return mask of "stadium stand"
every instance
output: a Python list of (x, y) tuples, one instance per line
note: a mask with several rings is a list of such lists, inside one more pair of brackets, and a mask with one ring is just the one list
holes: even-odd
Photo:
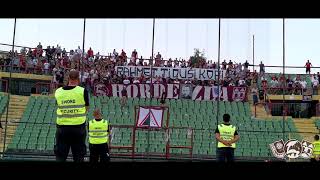
[[(211, 157), (215, 155), (215, 145), (214, 130), (217, 124), (217, 102), (209, 101), (175, 100), (171, 98), (167, 104), (170, 109), (169, 127), (190, 127), (194, 129), (193, 143), (189, 140), (189, 136), (185, 129), (174, 129), (169, 139), (172, 145), (181, 146), (192, 146), (192, 153), (194, 157)], [(283, 138), (294, 138), (301, 139), (291, 118), (286, 118), (284, 131), (288, 132), (283, 135), (283, 129), (282, 118), (274, 118), (270, 120), (252, 119), (251, 114), (250, 106), (248, 102), (219, 102), (219, 114), (222, 115), (226, 112), (231, 112), (232, 122), (236, 125), (241, 136), (241, 140), (237, 145), (236, 156), (241, 157), (272, 157), (268, 144)], [(56, 118), (55, 111), (56, 107), (54, 98), (46, 96), (31, 96), (15, 134), (6, 152), (23, 152), (46, 153), (53, 154), (54, 139), (56, 127), (54, 123)], [(158, 99), (149, 99), (129, 98), (127, 106), (122, 109), (120, 106), (120, 99), (116, 97), (99, 96), (94, 98), (92, 95), (88, 119), (92, 119), (92, 112), (95, 107), (101, 107), (104, 118), (109, 119), (112, 126), (123, 125), (129, 126), (126, 128), (113, 128), (111, 146), (129, 146), (133, 143), (132, 139), (133, 133), (131, 126), (134, 125), (135, 116), (134, 107), (137, 105), (159, 105)], [(166, 148), (166, 136), (164, 131), (137, 131), (135, 142), (135, 154), (142, 154), (147, 153), (158, 155), (164, 155)], [(188, 155), (190, 149), (172, 148), (169, 154), (178, 155)], [(125, 153), (130, 154), (130, 149), (121, 149), (117, 150), (112, 150), (111, 153)], [(222, 123), (220, 119), (218, 123)]]

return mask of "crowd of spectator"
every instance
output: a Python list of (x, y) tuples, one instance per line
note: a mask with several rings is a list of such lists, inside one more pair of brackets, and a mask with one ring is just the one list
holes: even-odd
[[(225, 87), (230, 86), (250, 86), (254, 85), (257, 89), (262, 89), (268, 87), (269, 93), (276, 94), (281, 92), (281, 88), (285, 88), (288, 93), (293, 94), (301, 94), (301, 89), (307, 88), (306, 76), (302, 77), (299, 75), (292, 79), (290, 75), (286, 77), (280, 73), (278, 76), (274, 74), (272, 75), (265, 73), (265, 66), (261, 60), (259, 65), (259, 72), (250, 72), (248, 60), (243, 63), (223, 60), (220, 66), (221, 69), (226, 70), (226, 75), (220, 81), (208, 80), (196, 80), (198, 79), (183, 80), (160, 77), (149, 78), (144, 76), (133, 78), (135, 77), (118, 76), (115, 72), (115, 66), (142, 66), (169, 67), (179, 67), (183, 68), (188, 67), (196, 68), (217, 69), (219, 64), (211, 60), (207, 60), (201, 56), (196, 58), (192, 57), (187, 60), (179, 58), (164, 60), (159, 51), (154, 57), (147, 58), (139, 57), (136, 49), (133, 50), (129, 58), (123, 48), (119, 54), (115, 48), (108, 56), (102, 55), (97, 51), (96, 55), (91, 47), (85, 53), (78, 45), (78, 48), (67, 52), (65, 48), (61, 48), (60, 45), (43, 48), (40, 42), (35, 48), (21, 48), (20, 53), (10, 51), (6, 56), (0, 59), (1, 70), (8, 71), (12, 62), (13, 68), (13, 72), (20, 72), (49, 75), (53, 75), (53, 83), (62, 85), (64, 82), (64, 78), (72, 68), (80, 70), (81, 83), (89, 89), (93, 90), (96, 83), (122, 83), (127, 85), (131, 83), (184, 83), (196, 85), (221, 85)], [(320, 80), (320, 74), (310, 75), (313, 88), (318, 87)], [(306, 62), (306, 72), (310, 73), (311, 62)], [(261, 86), (255, 86), (260, 78)], [(268, 76), (270, 76), (271, 81), (267, 82)]]
[(57, 84), (63, 84), (65, 75), (67, 75), (70, 69), (79, 69), (81, 72), (81, 82), (90, 89), (93, 89), (94, 84), (99, 82), (108, 83), (121, 83), (125, 84), (136, 83), (190, 83), (196, 85), (217, 85), (219, 84), (223, 86), (249, 86), (253, 83), (257, 83), (258, 73), (250, 73), (248, 68), (249, 64), (247, 61), (243, 64), (239, 63), (235, 63), (230, 60), (227, 64), (225, 59), (221, 64), (221, 69), (226, 70), (226, 75), (220, 82), (216, 81), (203, 81), (195, 79), (189, 80), (183, 80), (158, 77), (150, 78), (141, 76), (137, 78), (121, 76), (116, 75), (114, 67), (117, 66), (149, 66), (151, 65), (157, 67), (179, 67), (183, 68), (187, 67), (198, 68), (205, 68), (214, 69), (218, 68), (217, 63), (212, 61), (209, 61), (202, 57), (200, 57), (195, 60), (190, 58), (189, 60), (179, 59), (172, 59), (164, 60), (159, 51), (153, 58), (144, 59), (141, 55), (139, 59), (137, 49), (133, 50), (129, 58), (123, 49), (119, 54), (114, 48), (113, 52), (105, 56), (101, 55), (98, 51), (95, 55), (91, 46), (87, 52), (83, 52), (79, 45), (77, 49), (67, 52), (65, 48), (62, 49), (60, 45), (43, 48), (40, 41), (36, 48), (21, 48), (20, 53), (10, 51), (5, 57), (1, 58), (0, 64), (2, 69), (8, 71), (13, 62), (13, 72), (19, 72), (39, 74), (49, 75), (53, 75), (53, 82)]
[[(316, 94), (319, 86), (320, 80), (320, 76), (319, 71), (317, 74), (305, 75), (299, 75), (299, 74), (294, 77), (288, 73), (287, 77), (280, 73), (278, 75), (274, 74), (266, 74), (261, 76), (261, 78), (262, 88), (266, 88), (267, 89), (269, 94), (282, 94), (284, 90), (284, 93), (290, 95), (301, 95), (309, 89), (313, 89), (313, 94)], [(268, 77), (272, 81), (267, 81)], [(309, 84), (308, 86), (308, 82), (309, 80)]]

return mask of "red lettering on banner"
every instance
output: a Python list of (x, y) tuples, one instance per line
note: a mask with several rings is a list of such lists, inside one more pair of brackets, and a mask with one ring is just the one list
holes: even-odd
[(173, 97), (174, 99), (178, 99), (180, 94), (180, 88), (178, 84), (174, 84), (173, 89)]
[(192, 94), (192, 100), (203, 100), (204, 93), (204, 89), (203, 86), (196, 86), (194, 89), (193, 93)]
[(162, 93), (165, 91), (166, 91), (166, 87), (162, 84), (153, 84), (153, 97), (156, 98), (161, 98)]
[(168, 84), (167, 87), (167, 98), (170, 99), (178, 99), (179, 97), (179, 85), (177, 84)]
[(150, 85), (148, 84), (139, 84), (140, 88), (138, 89), (140, 89), (140, 93), (139, 97), (142, 98), (150, 98)]
[(113, 96), (122, 97), (121, 90), (122, 90), (124, 85), (120, 84), (112, 84), (112, 94)]
[(202, 100), (211, 100), (210, 97), (212, 91), (212, 87), (210, 86), (204, 86), (204, 99)]
[(138, 97), (138, 93), (139, 91), (137, 85), (138, 84), (132, 84), (128, 86), (127, 85), (127, 89), (128, 97), (134, 97), (132, 98)]
[[(206, 86), (197, 86), (193, 89), (192, 96), (192, 100), (218, 100), (218, 97), (222, 101), (247, 101), (247, 96), (246, 87), (231, 87), (233, 86), (228, 87)], [(157, 98), (161, 98), (162, 93), (166, 91), (166, 98), (171, 99), (178, 99), (180, 92), (180, 84), (153, 84), (151, 88), (149, 84), (131, 84), (126, 87), (128, 93), (128, 97), (141, 98), (151, 98), (149, 97)], [(105, 85), (105, 84), (100, 83), (95, 85), (95, 96), (115, 96), (120, 97), (122, 96), (121, 92), (124, 86), (125, 85), (119, 84), (109, 84)]]

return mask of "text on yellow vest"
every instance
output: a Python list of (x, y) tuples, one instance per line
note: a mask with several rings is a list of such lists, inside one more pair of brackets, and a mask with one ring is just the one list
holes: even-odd
[(313, 153), (312, 158), (314, 158), (316, 156), (320, 156), (320, 140), (316, 141), (315, 141), (311, 144), (313, 144)]
[(79, 125), (85, 123), (86, 117), (86, 111), (84, 97), (84, 88), (80, 87), (81, 86), (77, 86), (72, 89), (68, 90), (65, 90), (61, 87), (56, 90), (55, 95), (58, 107), (57, 110), (57, 121), (56, 121), (58, 125)]
[(108, 143), (109, 138), (108, 135), (108, 125), (109, 127), (108, 121), (107, 121), (103, 119), (99, 121), (97, 121), (94, 119), (90, 121), (89, 122), (89, 143), (92, 144), (99, 144)]
[[(218, 128), (221, 140), (222, 139), (228, 141), (232, 140), (234, 138), (234, 134), (236, 130), (236, 127), (232, 125), (229, 125), (221, 124), (217, 126), (219, 127)], [(235, 143), (232, 143), (231, 146), (227, 146), (220, 142), (218, 142), (218, 148), (225, 147), (229, 147), (234, 148), (236, 147)]]

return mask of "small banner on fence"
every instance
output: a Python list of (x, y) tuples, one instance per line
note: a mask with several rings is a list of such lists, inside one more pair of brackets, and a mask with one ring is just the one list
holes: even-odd
[[(179, 68), (167, 67), (135, 66), (116, 66), (115, 68), (117, 75), (121, 76), (124, 75), (128, 77), (141, 77), (142, 75), (145, 77), (151, 77), (151, 73), (153, 77), (163, 77), (167, 78), (168, 77), (174, 79), (187, 79), (208, 80), (214, 80), (218, 79), (218, 73), (219, 71), (217, 69), (213, 69), (191, 68)], [(220, 79), (223, 79), (225, 76), (226, 70), (220, 70), (220, 75)]]
[(146, 127), (157, 128), (161, 128), (162, 126), (164, 109), (160, 108), (152, 107), (141, 107), (140, 105), (139, 109), (138, 118), (136, 126), (139, 127)]

